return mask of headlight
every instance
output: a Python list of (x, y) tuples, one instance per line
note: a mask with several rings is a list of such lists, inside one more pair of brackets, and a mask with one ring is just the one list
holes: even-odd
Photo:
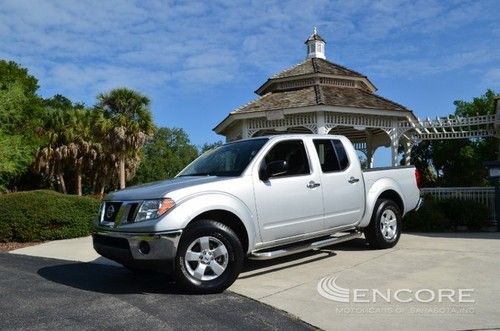
[(143, 201), (135, 218), (135, 222), (139, 222), (144, 221), (155, 219), (160, 217), (175, 206), (175, 202), (169, 198), (165, 198), (163, 199), (151, 200), (147, 200)]

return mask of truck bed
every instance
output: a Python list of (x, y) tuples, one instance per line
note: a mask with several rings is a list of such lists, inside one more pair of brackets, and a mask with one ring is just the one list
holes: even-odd
[(399, 188), (399, 194), (401, 194), (404, 202), (404, 213), (414, 209), (417, 206), (420, 194), (419, 190), (416, 184), (415, 173), (415, 166), (400, 166), (396, 167), (382, 167), (363, 170), (363, 175), (365, 182), (365, 190), (368, 197), (375, 183), (379, 185), (385, 181), (391, 181), (395, 186)]

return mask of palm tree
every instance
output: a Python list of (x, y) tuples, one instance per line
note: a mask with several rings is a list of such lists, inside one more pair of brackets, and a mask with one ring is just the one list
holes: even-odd
[(67, 192), (64, 176), (64, 163), (66, 162), (68, 151), (67, 147), (64, 143), (65, 117), (64, 113), (61, 109), (50, 109), (47, 113), (43, 130), (45, 134), (47, 142), (46, 146), (39, 149), (36, 155), (35, 167), (39, 172), (43, 172), (50, 177), (55, 178), (61, 192), (66, 194)]
[(68, 150), (68, 160), (74, 165), (75, 177), (75, 186), (76, 194), (80, 196), (82, 195), (82, 182), (83, 172), (85, 167), (91, 167), (92, 163), (96, 156), (94, 143), (92, 139), (92, 121), (91, 112), (89, 109), (81, 107), (76, 107), (66, 112), (66, 128), (64, 132), (65, 140)]
[(119, 186), (121, 190), (125, 187), (127, 168), (129, 173), (133, 173), (130, 168), (137, 162), (139, 151), (154, 131), (154, 126), (151, 113), (149, 109), (150, 102), (149, 98), (133, 90), (126, 88), (118, 88), (106, 93), (97, 96), (98, 101), (97, 108), (101, 111), (96, 122), (106, 148), (111, 153), (115, 156), (118, 162)]
[(52, 98), (45, 101), (47, 106), (47, 116), (44, 121), (43, 133), (46, 138), (46, 145), (38, 150), (35, 166), (39, 172), (43, 172), (51, 178), (55, 178), (61, 192), (67, 194), (66, 183), (63, 175), (74, 172), (74, 187), (77, 195), (82, 195), (82, 186), (84, 167), (89, 168), (96, 157), (95, 148), (96, 142), (93, 141), (92, 128), (92, 111), (81, 104), (74, 104), (68, 99), (59, 95), (57, 95)]

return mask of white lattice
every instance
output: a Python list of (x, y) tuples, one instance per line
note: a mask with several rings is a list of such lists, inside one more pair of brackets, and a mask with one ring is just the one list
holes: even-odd
[(316, 113), (304, 113), (300, 114), (285, 115), (283, 119), (269, 120), (264, 117), (258, 118), (248, 119), (248, 128), (249, 132), (255, 132), (260, 130), (269, 129), (274, 129), (283, 130), (292, 127), (297, 127), (301, 126), (309, 128), (312, 127), (316, 127), (317, 124), (316, 119)]
[[(337, 126), (346, 126), (360, 129), (367, 128), (378, 128), (384, 130), (390, 138), (392, 147), (396, 150), (399, 141), (402, 137), (413, 144), (423, 140), (463, 139), (485, 137), (500, 137), (499, 126), (495, 115), (485, 115), (470, 117), (451, 117), (411, 121), (396, 121), (397, 117), (358, 114), (325, 112), (323, 128), (327, 131)], [(286, 131), (290, 128), (304, 127), (314, 133), (318, 133), (318, 126), (316, 113), (301, 113), (297, 114), (286, 115), (281, 119), (270, 120), (264, 117), (248, 119), (248, 137), (259, 131), (266, 130)]]
[(353, 145), (355, 149), (362, 152), (366, 155), (367, 153), (367, 146), (366, 142), (353, 142)]
[(334, 127), (339, 125), (344, 126), (379, 128), (385, 129), (389, 129), (393, 128), (394, 124), (394, 117), (385, 117), (372, 115), (368, 115), (345, 113), (341, 113), (325, 112), (325, 124)]
[(495, 115), (480, 115), (482, 116), (467, 117), (441, 118), (421, 120), (417, 122), (408, 122), (402, 121), (398, 123), (398, 127), (401, 133), (408, 130), (414, 129), (419, 140), (464, 139), (494, 136), (498, 137), (499, 133), (495, 128), (497, 123)]

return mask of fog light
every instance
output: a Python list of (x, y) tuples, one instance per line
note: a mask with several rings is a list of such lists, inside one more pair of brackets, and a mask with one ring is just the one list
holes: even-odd
[(147, 254), (150, 252), (150, 247), (149, 243), (145, 241), (141, 241), (139, 244), (139, 252), (146, 255)]

